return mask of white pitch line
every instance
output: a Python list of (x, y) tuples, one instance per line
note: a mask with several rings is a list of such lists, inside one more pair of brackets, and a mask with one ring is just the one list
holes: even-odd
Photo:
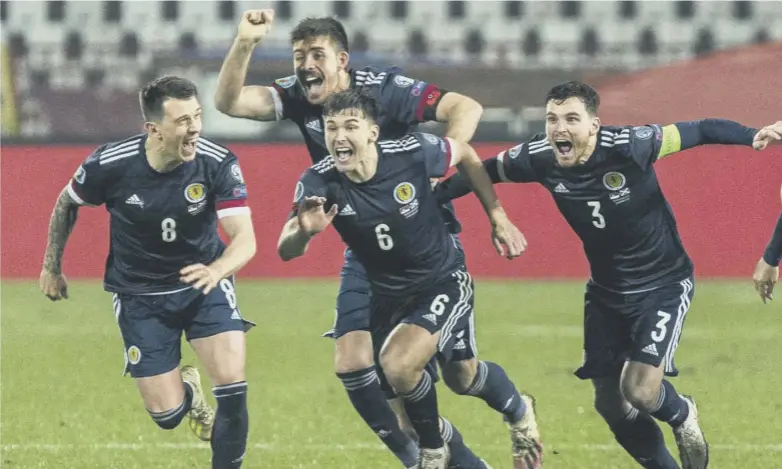
[[(179, 450), (210, 449), (209, 444), (203, 443), (127, 443), (114, 442), (110, 443), (82, 444), (50, 444), (40, 443), (2, 444), (2, 451), (31, 450), (53, 452), (81, 449), (127, 451), (141, 451), (157, 449)], [(254, 449), (276, 452), (310, 450), (315, 451), (350, 451), (369, 450), (386, 451), (385, 445), (370, 443), (283, 445), (272, 443), (252, 443), (248, 446)], [(760, 444), (738, 443), (740, 444), (710, 444), (710, 448), (720, 451), (755, 452), (782, 452), (782, 443)], [(574, 450), (600, 452), (605, 451), (620, 451), (620, 447), (616, 444), (560, 444), (546, 443), (548, 451)], [(491, 445), (471, 444), (470, 447), (477, 449), (507, 449), (507, 445)]]

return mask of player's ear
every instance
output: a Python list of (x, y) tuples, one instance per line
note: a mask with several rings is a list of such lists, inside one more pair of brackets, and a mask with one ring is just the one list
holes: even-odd
[(372, 124), (369, 129), (370, 131), (370, 142), (374, 143), (378, 141), (379, 139), (380, 129), (378, 125), (376, 124)]
[(159, 131), (158, 127), (155, 123), (151, 122), (145, 122), (145, 129), (148, 134), (152, 137), (159, 137), (160, 132)]
[(599, 131), (601, 124), (599, 117), (593, 115), (592, 120), (592, 124), (590, 128), (590, 136), (596, 135)]
[(342, 70), (346, 70), (348, 68), (349, 58), (349, 53), (346, 51), (342, 50), (337, 53), (337, 56), (338, 68)]

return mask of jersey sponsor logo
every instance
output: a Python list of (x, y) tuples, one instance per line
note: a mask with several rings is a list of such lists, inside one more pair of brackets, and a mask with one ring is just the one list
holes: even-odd
[(420, 96), (424, 89), (427, 85), (427, 83), (422, 81), (420, 81), (412, 87), (411, 94), (412, 95), (417, 97)]
[(655, 344), (650, 344), (643, 348), (641, 351), (648, 354), (655, 356), (659, 356), (657, 348)]
[(422, 135), (426, 141), (433, 145), (439, 145), (441, 141), (442, 140), (438, 137), (434, 135), (427, 133), (423, 133)]
[(317, 120), (311, 121), (306, 124), (307, 128), (322, 134), (323, 131), (321, 123), (319, 119)]
[(647, 126), (638, 126), (634, 128), (634, 134), (636, 138), (642, 140), (646, 140), (650, 138), (654, 135), (655, 131), (651, 127)]
[(134, 193), (126, 199), (125, 203), (131, 205), (136, 205), (142, 208), (144, 207), (144, 203), (142, 199), (136, 194)]
[(521, 152), (523, 145), (524, 144), (520, 144), (508, 150), (508, 156), (512, 159), (517, 158)]
[(290, 76), (286, 77), (275, 80), (275, 83), (282, 88), (286, 89), (291, 87), (297, 82), (297, 78), (295, 74)]
[(238, 186), (233, 189), (232, 194), (233, 196), (238, 198), (242, 197), (246, 198), (248, 193), (247, 192), (246, 186), (242, 185), (243, 186)]
[(353, 216), (357, 214), (350, 204), (346, 204), (339, 212), (338, 215), (341, 216)]
[(240, 168), (238, 164), (235, 163), (231, 166), (230, 171), (232, 177), (241, 183), (244, 183), (243, 175)]
[(561, 193), (568, 193), (570, 192), (564, 184), (560, 182), (561, 183), (557, 184), (553, 190), (554, 192)]
[(411, 78), (401, 75), (396, 75), (393, 81), (395, 85), (401, 88), (406, 88), (414, 84), (415, 80)]
[(83, 185), (86, 177), (86, 172), (83, 167), (84, 166), (79, 166), (73, 177), (76, 181), (78, 183)]
[(416, 192), (415, 187), (411, 183), (407, 182), (402, 182), (395, 187), (394, 192), (394, 199), (400, 204), (404, 205), (408, 204), (415, 198)]
[(196, 203), (200, 202), (204, 200), (206, 196), (206, 190), (204, 185), (200, 183), (192, 183), (186, 187), (185, 192), (185, 197), (188, 202), (192, 203)]
[(299, 201), (303, 196), (304, 192), (304, 188), (303, 184), (300, 180), (296, 185), (293, 202), (295, 203)]
[(139, 363), (142, 355), (139, 348), (137, 346), (133, 345), (127, 349), (127, 355), (129, 363), (135, 365)]
[(619, 172), (612, 171), (607, 173), (603, 177), (603, 183), (606, 188), (612, 191), (617, 191), (625, 187), (626, 183), (626, 179), (624, 175)]

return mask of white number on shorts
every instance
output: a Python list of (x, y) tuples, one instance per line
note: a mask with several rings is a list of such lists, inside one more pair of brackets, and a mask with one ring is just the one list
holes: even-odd
[(167, 218), (162, 221), (161, 225), (162, 231), (162, 240), (165, 242), (175, 242), (177, 235), (175, 230), (176, 228), (176, 221), (172, 218)]
[(389, 233), (390, 229), (388, 225), (384, 223), (380, 223), (375, 227), (375, 231), (380, 249), (387, 251), (392, 249), (394, 245), (393, 240)]
[(431, 312), (438, 316), (442, 315), (445, 311), (446, 305), (449, 301), (449, 297), (445, 294), (441, 294), (436, 296), (432, 303), (430, 307)]
[(600, 212), (601, 205), (599, 201), (587, 201), (588, 206), (592, 207), (592, 216), (595, 218), (592, 222), (595, 227), (602, 229), (606, 227), (605, 219)]
[(656, 330), (652, 331), (651, 338), (656, 342), (660, 342), (665, 339), (667, 331), (666, 324), (671, 320), (671, 315), (663, 311), (658, 311), (658, 316), (660, 316), (660, 320), (656, 323)]
[(223, 291), (224, 292), (230, 308), (236, 310), (237, 302), (235, 291), (233, 285), (230, 280), (226, 279), (222, 279), (219, 283), (220, 286)]

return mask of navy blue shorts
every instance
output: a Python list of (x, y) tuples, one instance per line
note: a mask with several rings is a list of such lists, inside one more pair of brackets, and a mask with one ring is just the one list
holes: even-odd
[(584, 325), (584, 352), (583, 365), (574, 373), (581, 379), (603, 378), (620, 374), (626, 361), (640, 362), (657, 367), (664, 363), (666, 376), (678, 376), (674, 361), (674, 356), (681, 337), (684, 322), (694, 294), (694, 279), (688, 279), (641, 293), (623, 294), (609, 291), (591, 283), (587, 285), (585, 296)]
[(170, 371), (179, 366), (181, 359), (181, 336), (184, 331), (187, 340), (202, 338), (229, 331), (246, 331), (256, 324), (243, 319), (239, 312), (233, 280), (224, 279), (207, 296), (197, 289), (189, 289), (173, 293), (153, 295), (133, 295), (121, 293), (114, 293), (114, 310), (124, 343), (125, 355), (125, 367), (124, 374), (130, 373), (133, 378), (156, 376)]
[(440, 333), (436, 356), (441, 361), (446, 362), (466, 360), (477, 356), (474, 325), (474, 285), (471, 276), (463, 268), (451, 274), (449, 278), (415, 295), (402, 297), (388, 296), (377, 296), (372, 305), (372, 336), (376, 357), (390, 334), (399, 324), (413, 324), (421, 327), (433, 334)]
[[(352, 331), (370, 331), (370, 314), (371, 294), (370, 283), (363, 265), (355, 258), (350, 249), (346, 249), (344, 256), (345, 260), (340, 275), (340, 286), (336, 304), (335, 321), (332, 329), (323, 334), (323, 337), (336, 339)], [(458, 248), (464, 263), (464, 256), (460, 240), (457, 235), (451, 235)]]

